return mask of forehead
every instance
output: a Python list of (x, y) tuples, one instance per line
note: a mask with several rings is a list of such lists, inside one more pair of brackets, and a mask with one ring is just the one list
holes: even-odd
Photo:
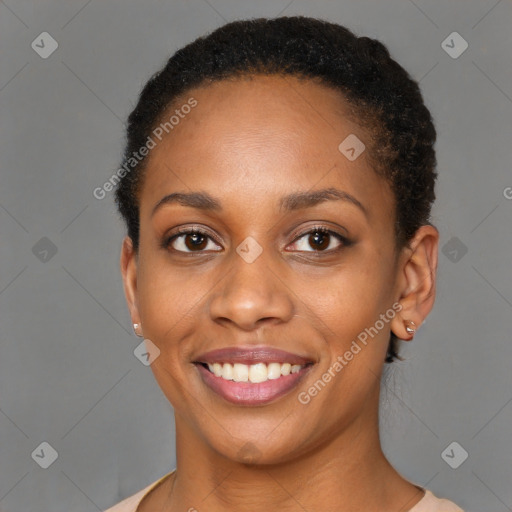
[[(174, 104), (173, 109), (185, 102), (187, 97), (194, 96), (198, 105), (184, 124), (177, 127), (184, 137), (190, 136), (198, 130), (202, 134), (201, 146), (212, 153), (221, 141), (224, 147), (236, 152), (238, 157), (247, 154), (252, 146), (262, 156), (271, 153), (278, 147), (282, 151), (290, 150), (290, 157), (299, 154), (306, 154), (311, 157), (321, 153), (328, 149), (332, 152), (337, 150), (339, 138), (348, 130), (363, 132), (361, 128), (348, 119), (349, 107), (338, 91), (312, 81), (288, 76), (268, 76), (256, 75), (221, 81), (194, 89)], [(172, 141), (169, 137), (167, 141), (172, 145)]]
[(350, 113), (350, 107), (338, 91), (315, 82), (292, 77), (270, 76), (254, 76), (222, 81), (192, 89), (174, 103), (164, 120), (177, 111), (192, 97), (198, 104), (186, 114), (181, 113), (179, 122), (150, 152), (141, 200), (141, 210), (158, 201), (163, 194), (175, 191), (207, 190), (213, 195), (239, 200), (249, 206), (256, 197), (278, 196), (291, 191), (340, 186), (352, 194), (368, 200), (377, 193), (384, 209), (393, 207), (392, 197), (386, 183), (371, 169), (364, 151), (356, 160), (351, 161), (339, 150), (340, 143), (350, 136), (369, 143), (368, 135)]

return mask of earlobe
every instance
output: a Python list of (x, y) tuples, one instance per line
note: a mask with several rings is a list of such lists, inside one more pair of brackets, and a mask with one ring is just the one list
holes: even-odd
[(142, 327), (140, 323), (133, 323), (133, 328), (135, 335), (142, 338), (143, 336), (144, 338), (142, 331)]
[(140, 324), (140, 319), (137, 301), (137, 255), (130, 237), (125, 237), (122, 244), (120, 263), (121, 271), (123, 280), (123, 284), (125, 296), (132, 320), (132, 324)]
[(425, 320), (432, 308), (435, 300), (436, 280), (439, 234), (436, 228), (431, 225), (424, 225), (419, 228), (407, 248), (404, 248), (399, 270), (397, 297), (397, 301), (403, 306), (400, 312), (391, 323), (391, 329), (398, 338), (408, 341), (412, 340), (416, 331)]

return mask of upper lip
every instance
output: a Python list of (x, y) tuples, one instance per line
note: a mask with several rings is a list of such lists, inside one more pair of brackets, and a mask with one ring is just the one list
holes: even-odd
[(313, 360), (282, 350), (267, 346), (251, 347), (229, 347), (213, 350), (202, 354), (197, 357), (194, 362), (199, 363), (237, 363), (249, 365), (259, 363), (270, 363), (274, 362), (281, 363), (286, 363), (302, 365), (313, 362)]

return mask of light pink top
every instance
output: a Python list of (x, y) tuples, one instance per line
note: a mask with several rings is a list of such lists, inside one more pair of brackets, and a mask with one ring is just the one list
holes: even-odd
[[(425, 496), (411, 509), (407, 512), (465, 512), (451, 501), (444, 499), (440, 499), (433, 495), (431, 491), (425, 489)], [(106, 512), (136, 512), (138, 506), (142, 500), (150, 491), (171, 474), (176, 470), (174, 470), (146, 487), (135, 494), (127, 498), (105, 511)]]

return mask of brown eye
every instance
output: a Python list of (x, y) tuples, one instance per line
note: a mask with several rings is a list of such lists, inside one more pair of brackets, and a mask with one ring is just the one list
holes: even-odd
[(166, 247), (170, 247), (177, 252), (202, 252), (206, 250), (216, 250), (216, 248), (220, 248), (211, 238), (208, 234), (197, 229), (193, 230), (181, 231), (180, 233), (169, 238), (166, 243)]
[(194, 234), (185, 235), (184, 243), (187, 248), (192, 251), (196, 250), (200, 250), (204, 249), (207, 245), (207, 238), (199, 233), (192, 233)]
[(308, 242), (310, 246), (316, 249), (323, 251), (328, 247), (330, 243), (331, 235), (328, 233), (317, 231), (309, 235)]
[(335, 232), (322, 227), (318, 228), (315, 228), (301, 235), (295, 240), (293, 244), (298, 251), (311, 252), (330, 252), (340, 248), (340, 247), (349, 245), (348, 240), (343, 236)]

